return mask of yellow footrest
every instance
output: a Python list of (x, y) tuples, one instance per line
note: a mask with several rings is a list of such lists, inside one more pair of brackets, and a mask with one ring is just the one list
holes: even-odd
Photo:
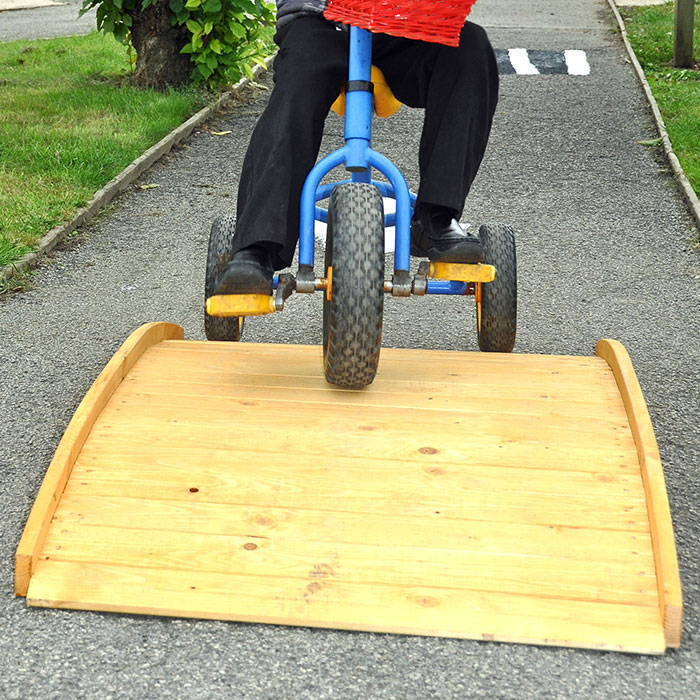
[(210, 316), (223, 317), (256, 316), (269, 314), (275, 311), (274, 297), (270, 295), (258, 294), (233, 294), (231, 295), (216, 295), (207, 299), (206, 304), (206, 313)]
[(455, 281), (487, 283), (493, 281), (496, 275), (496, 270), (494, 266), (485, 264), (470, 264), (448, 263), (435, 262), (430, 264), (429, 269), (429, 277), (439, 279)]

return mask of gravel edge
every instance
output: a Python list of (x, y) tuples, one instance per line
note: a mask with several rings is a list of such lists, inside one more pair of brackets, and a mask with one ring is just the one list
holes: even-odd
[[(37, 265), (40, 259), (58, 245), (61, 241), (91, 218), (117, 195), (124, 190), (145, 171), (177, 144), (187, 138), (194, 129), (205, 121), (221, 107), (236, 97), (251, 81), (246, 76), (221, 95), (215, 102), (196, 113), (136, 159), (102, 188), (96, 192), (86, 206), (80, 209), (71, 221), (57, 225), (47, 232), (40, 240), (36, 250), (29, 252), (16, 261), (0, 268), (0, 285), (9, 280), (19, 272), (26, 270)], [(265, 60), (265, 68), (257, 64), (253, 69), (253, 75), (256, 79), (264, 70), (268, 69), (274, 58), (274, 54)]]
[(629, 41), (625, 23), (616, 5), (614, 0), (606, 0), (616, 19), (626, 49), (652, 111), (662, 142), (665, 155), (673, 171), (677, 183), (699, 228), (700, 226), (700, 202), (689, 181), (675, 153), (666, 129), (664, 121), (643, 70)]

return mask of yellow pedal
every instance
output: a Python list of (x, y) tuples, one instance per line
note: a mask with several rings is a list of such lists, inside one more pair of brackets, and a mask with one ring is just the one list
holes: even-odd
[(439, 279), (455, 281), (487, 283), (493, 281), (496, 275), (496, 269), (494, 266), (485, 264), (467, 264), (431, 262), (429, 268), (429, 277)]
[(231, 295), (216, 295), (207, 299), (206, 304), (206, 312), (209, 316), (222, 317), (255, 316), (270, 314), (275, 311), (274, 297), (270, 295), (256, 294), (233, 294)]

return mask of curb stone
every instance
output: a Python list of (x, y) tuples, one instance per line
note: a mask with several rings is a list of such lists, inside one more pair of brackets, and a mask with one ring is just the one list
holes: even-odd
[(625, 47), (641, 84), (652, 111), (661, 140), (666, 158), (670, 165), (677, 183), (699, 228), (700, 226), (700, 202), (689, 181), (675, 153), (666, 129), (664, 121), (643, 70), (629, 41), (624, 21), (616, 5), (614, 0), (607, 0), (618, 24)]
[[(80, 209), (72, 220), (54, 227), (40, 239), (37, 249), (26, 254), (18, 260), (0, 268), (0, 285), (9, 280), (19, 272), (35, 266), (43, 256), (47, 254), (71, 233), (84, 224), (117, 195), (123, 191), (145, 171), (176, 145), (188, 137), (195, 128), (207, 120), (213, 113), (236, 97), (242, 89), (251, 82), (247, 77), (242, 79), (221, 95), (215, 102), (196, 113), (136, 159), (102, 188), (96, 192), (86, 206)], [(257, 64), (253, 69), (253, 75), (256, 79), (264, 69), (268, 69), (274, 58), (274, 54), (265, 60), (265, 68)]]

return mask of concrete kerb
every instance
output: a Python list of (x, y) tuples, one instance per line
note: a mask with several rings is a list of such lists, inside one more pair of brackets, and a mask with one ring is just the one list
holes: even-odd
[(632, 64), (640, 81), (656, 122), (666, 158), (670, 165), (680, 189), (699, 228), (700, 228), (700, 202), (689, 181), (674, 151), (666, 129), (664, 121), (643, 70), (629, 41), (624, 21), (616, 5), (615, 0), (607, 0), (618, 24), (624, 44)]
[[(136, 159), (102, 188), (98, 190), (85, 207), (80, 209), (71, 221), (56, 226), (41, 238), (36, 250), (28, 253), (18, 260), (0, 269), (0, 284), (9, 280), (17, 273), (35, 266), (39, 260), (71, 233), (92, 217), (118, 194), (123, 191), (146, 170), (176, 145), (185, 139), (198, 126), (208, 119), (222, 106), (234, 98), (251, 81), (247, 78), (243, 78), (224, 93), (212, 104), (199, 111)], [(259, 64), (253, 68), (253, 75), (257, 78), (264, 69)], [(274, 55), (265, 60), (265, 67), (269, 68)]]

